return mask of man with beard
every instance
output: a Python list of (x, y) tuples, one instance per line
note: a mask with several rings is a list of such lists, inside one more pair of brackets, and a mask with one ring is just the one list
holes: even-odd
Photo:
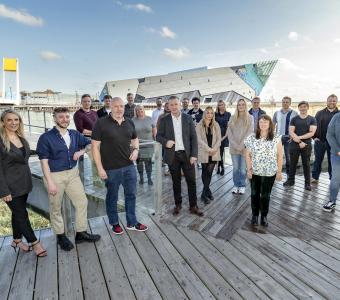
[(77, 166), (77, 162), (81, 156), (85, 153), (85, 147), (92, 142), (76, 130), (68, 129), (70, 122), (70, 114), (68, 108), (64, 107), (58, 107), (54, 109), (53, 115), (56, 126), (52, 129), (40, 136), (37, 146), (37, 153), (41, 162), (42, 169), (44, 176), (44, 183), (48, 192), (50, 212), (50, 219), (52, 228), (57, 236), (57, 241), (62, 250), (69, 251), (75, 247), (65, 234), (64, 222), (61, 210), (63, 198), (65, 192), (75, 208), (76, 222), (75, 226), (76, 232), (75, 243), (88, 242), (95, 242), (99, 240), (100, 236), (96, 234), (91, 234), (87, 232), (87, 199), (84, 188), (79, 176), (79, 172)]
[(327, 107), (317, 112), (315, 117), (317, 121), (317, 129), (314, 138), (314, 150), (315, 158), (313, 166), (311, 183), (318, 183), (319, 177), (321, 173), (322, 167), (322, 163), (326, 152), (327, 152), (328, 166), (329, 179), (333, 178), (332, 177), (331, 154), (330, 147), (326, 139), (327, 132), (328, 126), (330, 122), (334, 115), (338, 113), (337, 103), (338, 99), (336, 95), (332, 94), (327, 99)]
[(104, 106), (97, 111), (97, 115), (99, 119), (100, 118), (107, 116), (111, 111), (110, 104), (112, 99), (111, 95), (105, 95), (103, 99), (104, 105)]
[(84, 94), (81, 98), (81, 103), (82, 107), (77, 111), (75, 112), (74, 116), (74, 120), (76, 128), (78, 131), (87, 137), (91, 137), (93, 127), (98, 118), (97, 113), (93, 110), (91, 108), (92, 103), (91, 96), (88, 94)]

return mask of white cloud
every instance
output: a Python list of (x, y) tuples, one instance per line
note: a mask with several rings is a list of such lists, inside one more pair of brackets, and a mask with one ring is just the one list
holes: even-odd
[(8, 7), (2, 4), (0, 4), (0, 17), (7, 18), (20, 23), (31, 26), (42, 26), (44, 22), (42, 18), (31, 15), (27, 12), (23, 10), (18, 10), (11, 8)]
[(339, 44), (340, 44), (340, 38), (335, 38), (333, 41), (334, 43)]
[(190, 54), (190, 50), (187, 48), (185, 47), (181, 47), (176, 49), (164, 48), (163, 50), (163, 54), (173, 59), (182, 59), (189, 56)]
[[(141, 12), (152, 13), (153, 11), (151, 7), (141, 3), (136, 3), (138, 4), (131, 4), (125, 5), (125, 8), (130, 9), (141, 11)], [(120, 3), (119, 5), (121, 5)]]
[(268, 54), (269, 53), (267, 49), (265, 48), (261, 48), (260, 51), (261, 52), (265, 54)]
[(289, 40), (293, 41), (297, 41), (299, 38), (299, 34), (297, 32), (291, 31), (293, 32), (289, 32), (288, 36)]
[(275, 48), (279, 48), (280, 46), (279, 42), (275, 42), (274, 46)]
[(161, 28), (160, 35), (165, 38), (169, 38), (174, 39), (176, 37), (176, 33), (174, 32), (169, 28), (165, 26), (164, 26)]
[(279, 62), (286, 70), (296, 70), (294, 71), (301, 70), (299, 71), (303, 70), (303, 68), (297, 65), (290, 60), (286, 58), (281, 58), (280, 57)]
[(41, 51), (40, 54), (41, 59), (46, 60), (44, 61), (49, 61), (58, 60), (62, 58), (60, 55), (54, 52), (50, 51)]

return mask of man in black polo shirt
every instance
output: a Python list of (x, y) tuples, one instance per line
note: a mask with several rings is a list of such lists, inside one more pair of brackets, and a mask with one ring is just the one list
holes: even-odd
[(287, 181), (282, 185), (287, 186), (293, 186), (295, 183), (295, 176), (297, 164), (300, 156), (301, 155), (305, 181), (305, 190), (312, 190), (310, 185), (311, 181), (310, 167), (311, 147), (311, 139), (314, 135), (317, 127), (316, 119), (308, 114), (309, 104), (305, 101), (301, 101), (298, 105), (299, 112), (300, 114), (291, 119), (289, 129), (289, 133), (292, 140), (289, 146), (290, 162), (290, 168), (289, 175)]
[[(117, 208), (119, 186), (123, 184), (125, 199), (125, 206), (127, 225), (127, 230), (146, 231), (148, 227), (138, 222), (137, 222), (135, 213), (136, 199), (136, 182), (137, 180), (136, 169), (133, 163), (138, 158), (139, 144), (134, 124), (131, 119), (124, 117), (124, 104), (122, 98), (114, 97), (111, 102), (111, 114), (98, 120), (92, 132), (92, 150), (93, 156), (100, 178), (106, 182), (107, 191), (106, 200), (106, 208), (109, 221), (115, 234), (122, 234), (123, 231), (119, 223)], [(132, 150), (129, 146), (132, 145)]]
[(322, 167), (322, 163), (326, 152), (327, 152), (328, 164), (328, 168), (329, 178), (331, 179), (332, 175), (331, 156), (330, 147), (326, 139), (327, 132), (328, 126), (330, 122), (333, 117), (338, 111), (337, 105), (338, 99), (336, 95), (332, 94), (327, 99), (327, 107), (317, 112), (315, 117), (317, 121), (317, 129), (314, 138), (314, 150), (315, 158), (313, 166), (312, 175), (312, 183), (318, 183), (319, 177), (321, 173)]

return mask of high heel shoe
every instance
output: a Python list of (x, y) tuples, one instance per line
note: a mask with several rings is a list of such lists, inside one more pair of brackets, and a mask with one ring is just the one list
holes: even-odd
[[(23, 240), (15, 241), (17, 240), (13, 240), (11, 244), (11, 246), (14, 250), (16, 253), (17, 248), (18, 248), (24, 252), (28, 252), (31, 251), (30, 247), (26, 244), (21, 241)], [(25, 247), (26, 245), (27, 247), (27, 248)]]
[[(37, 257), (46, 257), (47, 255), (47, 250), (44, 249), (41, 244), (39, 240), (38, 240), (33, 244), (31, 244), (31, 246)], [(35, 247), (38, 245), (40, 245), (40, 248), (43, 250), (39, 252), (38, 253), (35, 249)]]

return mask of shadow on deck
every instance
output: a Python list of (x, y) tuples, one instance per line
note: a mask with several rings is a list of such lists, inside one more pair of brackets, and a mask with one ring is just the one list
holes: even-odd
[[(311, 193), (303, 190), (303, 178), (298, 176), (294, 188), (286, 189), (278, 182), (273, 189), (270, 208), (268, 229), (258, 227), (255, 231), (249, 224), (250, 210), (249, 189), (244, 196), (235, 196), (230, 193), (232, 186), (232, 169), (228, 168), (225, 176), (214, 175), (212, 185), (215, 200), (207, 206), (200, 205), (206, 214), (202, 219), (191, 215), (186, 208), (187, 196), (183, 198), (183, 212), (174, 218), (171, 214), (173, 205), (171, 177), (163, 177), (163, 206), (161, 214), (156, 216), (139, 215), (139, 219), (149, 225), (147, 233), (127, 232), (120, 236), (113, 236), (105, 216), (89, 219), (89, 227), (91, 231), (102, 235), (102, 239), (95, 244), (79, 244), (69, 253), (60, 250), (50, 229), (36, 231), (48, 251), (48, 257), (37, 259), (33, 253), (14, 252), (10, 245), (11, 237), (0, 238), (0, 283), (1, 299), (272, 299), (340, 299), (340, 212), (328, 213), (322, 211), (321, 206), (328, 198), (328, 180), (324, 174)], [(120, 219), (125, 227), (125, 215), (120, 213)], [(201, 189), (201, 182), (198, 178), (198, 196)]]

